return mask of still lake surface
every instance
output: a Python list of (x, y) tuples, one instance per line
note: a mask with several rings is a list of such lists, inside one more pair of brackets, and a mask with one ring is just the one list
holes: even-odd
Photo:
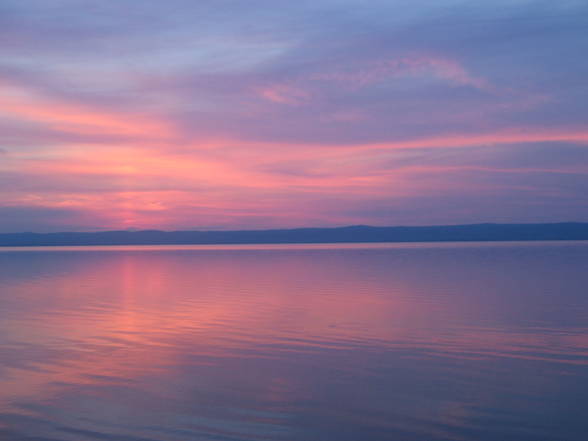
[(586, 441), (588, 437), (588, 242), (540, 242), (534, 243), (488, 243), (223, 246), (100, 247), (0, 249), (0, 440), (19, 441), (257, 441)]

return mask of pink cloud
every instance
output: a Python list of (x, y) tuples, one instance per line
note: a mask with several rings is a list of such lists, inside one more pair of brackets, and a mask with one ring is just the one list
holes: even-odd
[(486, 80), (473, 76), (458, 62), (442, 56), (418, 55), (413, 55), (394, 59), (381, 59), (363, 63), (361, 65), (353, 64), (349, 66), (339, 66), (338, 68), (313, 74), (309, 77), (313, 80), (323, 80), (347, 83), (359, 88), (397, 77), (410, 76), (431, 75), (461, 85), (466, 85), (485, 90), (489, 86)]
[(285, 84), (276, 84), (265, 87), (259, 90), (259, 94), (265, 99), (276, 103), (294, 105), (299, 105), (309, 101), (311, 97), (311, 93), (301, 88)]
[(9, 86), (5, 88), (0, 87), (2, 94), (2, 105), (1, 109), (5, 117), (38, 123), (60, 132), (83, 134), (93, 134), (97, 133), (109, 135), (137, 136), (155, 138), (168, 138), (175, 135), (173, 128), (167, 123), (144, 115), (132, 114), (120, 111), (100, 110), (90, 107), (41, 96), (23, 87)]
[[(0, 171), (21, 174), (22, 187), (4, 191), (3, 203), (18, 206), (71, 210), (78, 221), (91, 228), (167, 228), (209, 226), (236, 228), (246, 225), (263, 227), (342, 223), (366, 220), (370, 218), (344, 213), (345, 209), (370, 200), (392, 200), (438, 193), (463, 186), (463, 181), (449, 182), (442, 173), (455, 170), (430, 167), (383, 171), (371, 165), (385, 157), (388, 152), (408, 149), (451, 148), (556, 141), (588, 144), (588, 131), (581, 129), (551, 129), (533, 130), (522, 128), (481, 133), (468, 133), (399, 139), (376, 143), (256, 142), (240, 139), (236, 134), (213, 139), (199, 133), (190, 133), (168, 123), (163, 119), (140, 113), (103, 109), (46, 97), (22, 89), (4, 88), (3, 113), (11, 119), (42, 125), (57, 131), (88, 134), (121, 134), (121, 141), (92, 146), (65, 140), (49, 149), (32, 152), (10, 150), (1, 158)], [(456, 83), (482, 88), (487, 86), (453, 62), (435, 58), (412, 59), (375, 63), (372, 70), (336, 73), (312, 81), (339, 81), (366, 86), (398, 75), (430, 73)], [(265, 99), (279, 104), (299, 105), (310, 101), (315, 95), (296, 85), (279, 84), (259, 91)], [(344, 123), (367, 118), (365, 114), (352, 110), (341, 109), (332, 117)]]
[(298, 105), (310, 102), (311, 98), (315, 95), (323, 82), (333, 82), (343, 84), (347, 89), (356, 90), (397, 78), (430, 76), (456, 85), (472, 87), (481, 90), (494, 92), (498, 90), (486, 80), (472, 74), (461, 64), (457, 61), (440, 55), (430, 55), (414, 54), (408, 56), (367, 61), (360, 64), (356, 63), (345, 64), (300, 76), (278, 83), (270, 84), (258, 89), (258, 93), (262, 98), (276, 103), (292, 105)]

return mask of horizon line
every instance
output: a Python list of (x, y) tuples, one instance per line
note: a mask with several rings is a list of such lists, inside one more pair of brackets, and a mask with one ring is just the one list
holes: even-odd
[(588, 224), (588, 221), (557, 221), (553, 222), (484, 222), (449, 224), (406, 225), (384, 225), (352, 224), (337, 226), (321, 226), (261, 228), (239, 229), (201, 229), (197, 227), (190, 229), (172, 229), (174, 230), (152, 228), (138, 229), (140, 228), (116, 229), (75, 231), (71, 230), (67, 231), (48, 231), (44, 232), (34, 231), (0, 232), (0, 235), (34, 234), (39, 235), (62, 234), (89, 234), (112, 233), (143, 233), (148, 232), (171, 233), (185, 232), (218, 233), (241, 232), (291, 231), (310, 230), (331, 230), (351, 228), (372, 228), (376, 229), (385, 228), (431, 228), (479, 226), (536, 226), (559, 225), (582, 224)]

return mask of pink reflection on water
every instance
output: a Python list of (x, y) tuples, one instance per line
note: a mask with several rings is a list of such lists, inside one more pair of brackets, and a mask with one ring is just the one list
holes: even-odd
[[(5, 351), (0, 366), (0, 404), (5, 411), (22, 412), (17, 403), (33, 402), (59, 408), (74, 408), (79, 395), (110, 402), (131, 406), (154, 408), (160, 399), (172, 408), (186, 402), (207, 409), (208, 401), (227, 397), (257, 404), (267, 412), (292, 412), (293, 403), (318, 401), (323, 383), (332, 381), (348, 388), (357, 380), (394, 385), (413, 370), (427, 376), (446, 378), (465, 376), (464, 384), (490, 382), (498, 363), (534, 363), (558, 375), (588, 364), (588, 341), (584, 327), (530, 326), (507, 320), (517, 306), (515, 297), (497, 295), (496, 289), (524, 291), (521, 280), (508, 286), (511, 275), (494, 271), (504, 271), (504, 260), (488, 261), (486, 256), (466, 268), (470, 283), (458, 279), (467, 261), (457, 268), (443, 246), (374, 247), (359, 245), (337, 250), (302, 246), (289, 248), (180, 248), (153, 247), (144, 253), (140, 247), (119, 248), (119, 252), (70, 252), (17, 253), (29, 267), (22, 276), (4, 273), (1, 329)], [(423, 418), (442, 419), (451, 425), (475, 416), (472, 407), (492, 402), (495, 391), (483, 390), (464, 401), (445, 399), (426, 411), (416, 404), (409, 411)], [(533, 390), (556, 391), (556, 377), (533, 379)], [(369, 404), (373, 390), (357, 386), (358, 401)], [(258, 415), (250, 418), (259, 422), (279, 417)], [(473, 363), (478, 371), (461, 370)], [(418, 383), (409, 381), (418, 397)], [(501, 246), (489, 246), (498, 253)]]

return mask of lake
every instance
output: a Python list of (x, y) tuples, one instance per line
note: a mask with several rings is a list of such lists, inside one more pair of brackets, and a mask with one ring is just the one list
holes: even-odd
[(13, 441), (209, 441), (586, 441), (588, 429), (588, 242), (484, 243), (221, 246), (76, 247), (0, 249), (0, 440)]

